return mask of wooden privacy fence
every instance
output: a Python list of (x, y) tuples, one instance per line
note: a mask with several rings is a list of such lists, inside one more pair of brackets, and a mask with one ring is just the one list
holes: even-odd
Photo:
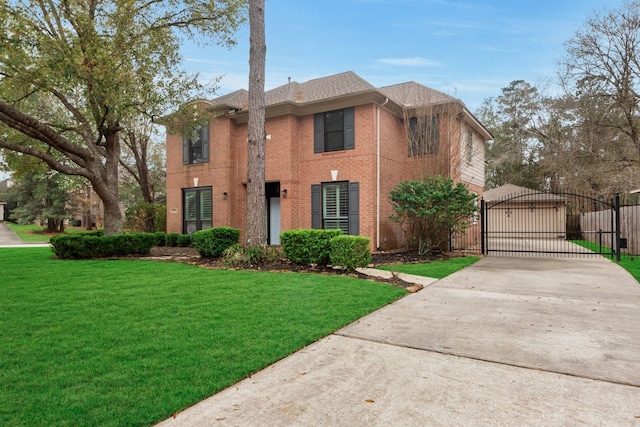
[[(640, 255), (640, 205), (628, 205), (619, 207), (621, 249), (621, 252), (631, 255)], [(599, 233), (599, 230), (609, 230), (610, 224), (615, 222), (614, 211), (609, 209), (609, 211), (594, 213), (584, 213), (576, 216), (578, 219), (583, 238), (610, 248), (615, 247), (615, 242), (612, 241), (612, 235), (608, 233)]]

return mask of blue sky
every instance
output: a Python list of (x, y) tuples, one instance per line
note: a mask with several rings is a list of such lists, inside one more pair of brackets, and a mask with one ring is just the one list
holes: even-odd
[[(461, 99), (473, 113), (486, 98), (499, 96), (501, 89), (514, 80), (522, 79), (539, 87), (552, 84), (564, 51), (563, 43), (597, 11), (601, 12), (622, 5), (621, 0), (302, 0), (266, 0), (266, 39), (267, 45), (266, 90), (288, 83), (288, 77), (299, 82), (351, 70), (377, 87), (411, 81), (415, 81)], [(202, 80), (207, 83), (217, 76), (224, 75), (215, 95), (222, 95), (248, 86), (249, 29), (247, 23), (237, 34), (238, 45), (231, 49), (214, 46), (199, 47), (192, 43), (184, 43), (181, 50), (186, 70), (200, 73)], [(7, 175), (0, 172), (0, 180)]]
[[(415, 81), (459, 98), (474, 112), (486, 97), (494, 97), (513, 80), (523, 79), (537, 86), (552, 82), (558, 69), (557, 64), (564, 52), (563, 43), (596, 12), (621, 6), (622, 0), (479, 0), (266, 0), (266, 35), (267, 41), (266, 90), (285, 84), (288, 78), (300, 82), (345, 71), (353, 71), (377, 87), (409, 81)], [(249, 24), (236, 34), (238, 43), (234, 48), (209, 47), (199, 48), (190, 43), (184, 44), (182, 50), (186, 69), (199, 72), (205, 82), (216, 76), (225, 75), (216, 94), (221, 95), (248, 86)]]

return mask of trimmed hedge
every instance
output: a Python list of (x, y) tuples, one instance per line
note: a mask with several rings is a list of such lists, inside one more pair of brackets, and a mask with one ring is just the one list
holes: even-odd
[(214, 228), (196, 231), (191, 236), (192, 245), (202, 257), (211, 258), (216, 258), (221, 256), (225, 250), (239, 242), (240, 234), (240, 230), (238, 229), (227, 227), (218, 227)]
[(152, 234), (141, 233), (137, 234), (128, 234), (103, 236), (93, 235), (61, 235), (52, 237), (50, 240), (53, 252), (61, 259), (79, 259), (106, 258), (124, 256), (132, 254), (149, 254), (151, 248), (155, 243), (155, 236)]
[(179, 234), (177, 237), (176, 243), (178, 247), (187, 247), (192, 246), (192, 235), (184, 234)]
[(284, 256), (291, 261), (300, 264), (308, 265), (312, 264), (323, 265), (328, 265), (330, 258), (330, 246), (329, 241), (333, 238), (342, 234), (340, 230), (300, 229), (299, 229), (297, 230), (288, 230), (281, 233), (280, 237), (280, 241)]
[(339, 266), (344, 268), (350, 272), (359, 267), (365, 267), (371, 262), (370, 239), (362, 236), (352, 236), (342, 235), (334, 237), (330, 240), (330, 261), (333, 266)]
[(154, 246), (158, 246), (161, 247), (166, 246), (166, 233), (162, 232), (155, 232), (157, 233), (153, 233), (154, 239)]
[(181, 234), (177, 233), (169, 233), (165, 235), (165, 245), (169, 247), (177, 247), (178, 245), (178, 239)]

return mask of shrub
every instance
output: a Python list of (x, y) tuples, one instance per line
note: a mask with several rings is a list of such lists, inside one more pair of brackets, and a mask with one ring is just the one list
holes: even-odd
[(268, 261), (279, 259), (280, 255), (277, 249), (265, 249), (258, 247), (250, 247), (248, 248), (240, 244), (235, 244), (224, 250), (222, 255), (223, 263), (229, 267), (235, 267), (246, 266), (253, 267), (258, 266)]
[(349, 236), (344, 235), (333, 237), (330, 241), (330, 261), (333, 266), (339, 266), (344, 268), (348, 271), (352, 271), (359, 267), (365, 267), (371, 262), (370, 239), (362, 236)]
[(104, 230), (102, 229), (98, 229), (96, 230), (90, 230), (78, 233), (77, 233), (74, 235), (81, 236), (104, 236)]
[(219, 227), (197, 231), (192, 234), (192, 243), (195, 249), (197, 250), (201, 257), (211, 257), (216, 258), (221, 256), (226, 249), (238, 243), (240, 235), (240, 230), (238, 229), (227, 227)]
[(162, 232), (157, 232), (152, 234), (154, 237), (154, 246), (157, 246), (162, 247), (166, 245), (166, 233)]
[(148, 254), (154, 243), (154, 236), (150, 234), (125, 234), (123, 235), (111, 235), (107, 236), (87, 235), (61, 235), (52, 237), (50, 240), (54, 253), (60, 258), (65, 259), (80, 259), (105, 258), (135, 254)]
[(455, 183), (450, 177), (437, 176), (416, 180), (406, 181), (398, 183), (390, 193), (390, 199), (394, 214), (389, 217), (394, 221), (399, 223), (406, 237), (410, 247), (417, 248), (420, 254), (427, 254), (438, 248), (446, 250), (450, 234), (461, 234), (471, 222), (474, 214), (477, 210), (475, 203), (476, 196), (462, 183)]
[(338, 230), (300, 229), (298, 230), (288, 230), (283, 232), (280, 237), (281, 246), (283, 250), (284, 257), (293, 262), (306, 265), (312, 264), (327, 265), (330, 260), (329, 254), (330, 248), (329, 242), (331, 238), (341, 235), (342, 231)]
[(184, 234), (179, 234), (177, 238), (177, 242), (176, 242), (178, 247), (188, 247), (192, 245), (192, 235)]
[(165, 245), (171, 247), (177, 247), (178, 245), (178, 237), (181, 235), (178, 233), (169, 233), (165, 235)]

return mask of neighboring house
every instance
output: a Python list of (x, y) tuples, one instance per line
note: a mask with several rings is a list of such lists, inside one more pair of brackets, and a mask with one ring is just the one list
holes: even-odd
[(563, 196), (538, 191), (510, 184), (506, 184), (497, 188), (485, 191), (483, 197), (485, 204), (489, 211), (487, 218), (487, 230), (493, 237), (518, 238), (564, 238), (566, 234), (566, 200)]
[(6, 205), (6, 201), (2, 198), (7, 189), (13, 186), (13, 181), (8, 179), (0, 180), (0, 221), (5, 221), (7, 218)]
[[(392, 212), (388, 194), (398, 182), (441, 173), (463, 182), (480, 197), (484, 186), (484, 144), (492, 136), (459, 100), (414, 82), (376, 88), (351, 71), (302, 83), (292, 82), (266, 92), (266, 218), (269, 244), (278, 245), (280, 231), (301, 228), (342, 229), (345, 233), (370, 237), (372, 248), (390, 249), (407, 245), (400, 226), (388, 219)], [(248, 91), (239, 90), (204, 103), (215, 117), (195, 132), (186, 135), (168, 134), (167, 142), (167, 231), (188, 233), (208, 227), (229, 226), (244, 229), (246, 208)]]

